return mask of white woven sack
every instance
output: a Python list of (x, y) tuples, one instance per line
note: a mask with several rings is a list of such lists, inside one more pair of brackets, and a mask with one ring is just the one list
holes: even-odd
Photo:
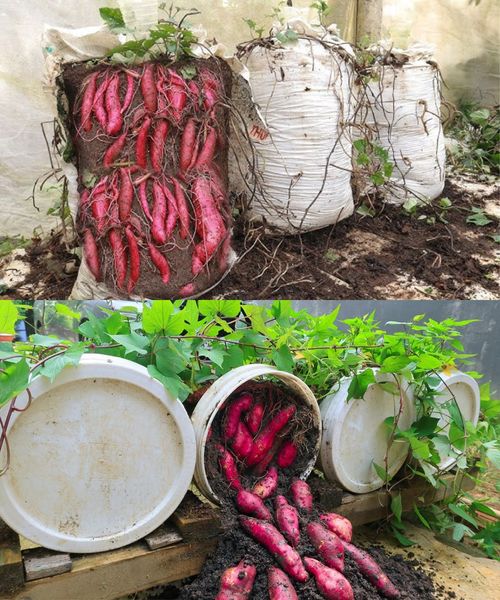
[(350, 182), (352, 147), (348, 123), (353, 113), (353, 69), (344, 56), (352, 54), (349, 45), (322, 31), (323, 40), (331, 45), (329, 50), (320, 42), (320, 34), (302, 21), (296, 20), (287, 24), (301, 36), (297, 41), (266, 47), (257, 44), (240, 59), (249, 71), (247, 75), (253, 99), (257, 105), (265, 128), (247, 125), (253, 148), (255, 161), (254, 167), (247, 175), (247, 188), (255, 191), (250, 208), (250, 219), (262, 221), (286, 233), (295, 233), (325, 227), (351, 215), (353, 211), (353, 200)]
[(429, 57), (410, 51), (401, 54), (410, 59), (403, 66), (383, 65), (373, 67), (373, 73), (378, 77), (367, 84), (366, 93), (356, 120), (375, 130), (380, 145), (389, 151), (389, 159), (395, 166), (389, 185), (384, 188), (385, 199), (391, 203), (402, 204), (411, 197), (421, 201), (436, 199), (443, 191), (445, 178), (445, 142), (441, 120), (441, 82), (437, 66), (427, 61)]

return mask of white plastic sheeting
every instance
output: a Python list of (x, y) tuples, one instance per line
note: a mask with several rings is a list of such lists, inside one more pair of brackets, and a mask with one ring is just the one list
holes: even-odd
[(440, 117), (441, 95), (440, 75), (435, 65), (429, 63), (432, 53), (430, 49), (416, 46), (405, 51), (392, 50), (397, 59), (408, 61), (401, 66), (380, 64), (373, 67), (371, 79), (363, 90), (356, 121), (375, 133), (375, 141), (389, 152), (389, 160), (394, 163), (394, 171), (389, 183), (383, 189), (386, 200), (392, 203), (401, 204), (412, 197), (420, 201), (436, 199), (444, 189), (445, 173), (445, 141)]
[(349, 45), (323, 30), (313, 29), (297, 18), (288, 22), (288, 26), (301, 36), (296, 42), (266, 46), (256, 45), (240, 58), (246, 67), (252, 95), (259, 108), (264, 128), (248, 122), (247, 128), (252, 141), (254, 167), (246, 176), (249, 189), (254, 191), (250, 209), (250, 218), (264, 221), (269, 225), (287, 233), (317, 229), (332, 224), (351, 215), (354, 209), (350, 183), (351, 173), (351, 141), (348, 123), (353, 113), (353, 72), (349, 59), (351, 50)]
[[(40, 123), (53, 119), (53, 99), (44, 87), (44, 62), (41, 45), (42, 33), (46, 23), (66, 26), (77, 23), (81, 25), (98, 24), (100, 20), (98, 9), (103, 3), (96, 0), (62, 0), (19, 2), (0, 0), (0, 16), (2, 27), (0, 62), (0, 182), (0, 235), (31, 235), (36, 227), (46, 233), (57, 224), (56, 218), (47, 216), (47, 209), (62, 196), (60, 187), (56, 187), (54, 181), (49, 181), (44, 191), (37, 193), (36, 203), (40, 210), (35, 209), (30, 200), (25, 200), (31, 194), (34, 181), (49, 171), (50, 163)], [(50, 137), (50, 126), (47, 130)]]

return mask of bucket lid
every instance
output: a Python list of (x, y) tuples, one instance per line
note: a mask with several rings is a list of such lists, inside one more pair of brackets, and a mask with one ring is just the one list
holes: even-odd
[[(125, 359), (88, 353), (77, 366), (65, 368), (53, 383), (42, 377), (35, 378), (30, 386), (34, 401), (27, 411), (14, 414), (9, 427), (10, 468), (0, 480), (0, 517), (12, 528), (23, 536), (48, 548), (69, 552), (97, 552), (119, 547), (133, 542), (154, 530), (170, 516), (182, 500), (191, 482), (195, 463), (195, 436), (190, 420), (182, 404), (141, 366)], [(23, 406), (27, 395), (18, 398), (18, 405)]]
[[(327, 396), (320, 405), (323, 424), (323, 433), (320, 456), (321, 464), (327, 478), (338, 481), (345, 489), (355, 493), (365, 493), (378, 489), (384, 485), (384, 481), (377, 473), (373, 465), (375, 463), (386, 469), (390, 476), (394, 476), (403, 464), (408, 454), (409, 447), (407, 442), (398, 440), (393, 443), (388, 453), (387, 468), (384, 460), (387, 453), (388, 431), (385, 419), (398, 415), (400, 398), (380, 385), (384, 382), (394, 383), (395, 379), (393, 374), (381, 373), (374, 369), (377, 382), (369, 385), (363, 399), (347, 399), (349, 386), (353, 378), (344, 378), (340, 383), (340, 387)], [(402, 406), (399, 418), (400, 428), (405, 429), (411, 425), (415, 419), (415, 412), (411, 389), (406, 381), (402, 380), (401, 384), (402, 396)]]
[[(476, 426), (478, 421), (480, 410), (480, 391), (477, 382), (470, 376), (456, 369), (450, 369), (439, 372), (440, 383), (434, 388), (440, 393), (435, 398), (435, 402), (440, 405), (445, 405), (454, 399), (460, 411), (463, 421), (467, 421), (472, 422)], [(446, 471), (452, 468), (463, 453), (462, 451), (452, 447), (453, 456), (443, 456), (439, 466), (440, 471)], [(447, 409), (443, 415), (443, 411), (438, 408), (432, 413), (432, 417), (439, 418), (438, 426), (441, 427), (444, 434), (448, 434), (450, 427), (450, 419)]]

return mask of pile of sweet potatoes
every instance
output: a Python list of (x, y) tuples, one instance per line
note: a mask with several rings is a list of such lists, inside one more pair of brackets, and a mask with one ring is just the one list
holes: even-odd
[(70, 124), (80, 177), (80, 198), (78, 228), (82, 238), (86, 263), (97, 281), (105, 281), (114, 291), (147, 296), (190, 296), (200, 292), (227, 270), (231, 239), (231, 223), (227, 189), (227, 106), (230, 83), (223, 61), (196, 59), (188, 63), (168, 64), (157, 61), (129, 67), (104, 65), (96, 67), (68, 66), (63, 75), (63, 82), (69, 101)]
[[(298, 600), (302, 586), (312, 578), (319, 596), (329, 600), (353, 600), (353, 589), (344, 574), (344, 557), (346, 552), (356, 564), (359, 572), (386, 598), (397, 598), (401, 594), (369, 554), (352, 544), (352, 524), (344, 517), (333, 512), (326, 513), (316, 510), (312, 493), (308, 483), (295, 476), (302, 467), (307, 448), (304, 436), (302, 407), (292, 398), (275, 402), (271, 396), (266, 401), (247, 391), (241, 391), (229, 399), (221, 409), (218, 421), (209, 432), (209, 443), (216, 453), (220, 478), (224, 481), (228, 492), (239, 515), (238, 522), (243, 531), (267, 551), (275, 563), (267, 569), (268, 596), (270, 600)], [(258, 569), (250, 560), (241, 560), (236, 564), (229, 565), (222, 575), (216, 600), (245, 600), (251, 598)]]

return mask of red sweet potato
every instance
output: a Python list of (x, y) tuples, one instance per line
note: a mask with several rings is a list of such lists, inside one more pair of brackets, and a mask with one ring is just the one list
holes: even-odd
[(235, 460), (228, 450), (218, 443), (216, 446), (219, 458), (219, 464), (227, 482), (232, 488), (238, 491), (242, 489), (241, 483)]
[(185, 239), (189, 235), (190, 223), (190, 216), (186, 198), (183, 187), (180, 183), (175, 177), (171, 179), (174, 188), (174, 192), (177, 206), (178, 215), (180, 223), (180, 235), (181, 239)]
[(159, 182), (155, 181), (153, 183), (153, 205), (152, 216), (153, 218), (151, 230), (151, 234), (153, 239), (157, 244), (162, 245), (167, 241), (167, 235), (165, 226), (167, 207), (167, 203), (163, 189)]
[(231, 446), (233, 451), (236, 456), (240, 461), (244, 461), (246, 457), (251, 452), (253, 445), (253, 439), (246, 426), (242, 421), (239, 421), (237, 427), (236, 433), (231, 441)]
[(271, 513), (260, 497), (246, 490), (240, 490), (237, 495), (236, 500), (236, 504), (239, 512), (265, 521), (272, 521), (272, 517)]
[(215, 154), (216, 147), (217, 141), (217, 136), (216, 132), (214, 128), (208, 125), (208, 132), (203, 146), (199, 154), (195, 164), (195, 168), (200, 168), (211, 163)]
[(129, 278), (127, 286), (127, 292), (131, 294), (136, 285), (140, 275), (140, 256), (138, 244), (130, 224), (125, 230), (129, 253), (130, 269)]
[(81, 119), (81, 126), (83, 130), (87, 132), (92, 129), (92, 122), (91, 118), (97, 85), (97, 80), (99, 73), (95, 72), (89, 77), (85, 86), (85, 90), (83, 95), (80, 113)]
[(305, 569), (300, 556), (297, 551), (288, 544), (282, 534), (270, 523), (258, 520), (251, 517), (240, 517), (240, 522), (243, 528), (249, 535), (266, 548), (289, 576), (298, 581), (303, 583), (308, 580), (308, 575)]
[(288, 440), (283, 443), (277, 454), (277, 465), (281, 468), (288, 468), (293, 465), (296, 459), (298, 451), (296, 445), (292, 441)]
[(197, 157), (192, 158), (195, 151), (197, 130), (195, 120), (191, 118), (189, 118), (184, 127), (181, 138), (179, 154), (179, 170), (182, 172), (186, 172), (189, 168), (192, 162)]
[(219, 591), (215, 600), (248, 600), (252, 591), (256, 575), (256, 566), (245, 564), (242, 560), (237, 566), (226, 569), (222, 576)]
[(130, 173), (129, 169), (121, 168), (120, 171), (120, 190), (118, 199), (119, 215), (120, 221), (127, 222), (130, 215), (134, 197), (134, 192)]
[(171, 237), (176, 225), (178, 217), (178, 214), (176, 198), (174, 195), (165, 183), (162, 184), (162, 189), (166, 199), (167, 205), (167, 217), (165, 226), (165, 230), (167, 239)]
[(170, 277), (170, 267), (167, 260), (159, 250), (150, 242), (148, 245), (150, 255), (153, 263), (158, 270), (160, 274), (162, 281), (166, 284), (168, 284)]
[(263, 428), (254, 441), (254, 446), (252, 452), (247, 459), (247, 463), (250, 467), (260, 462), (273, 446), (277, 434), (285, 427), (296, 412), (296, 405), (291, 404), (278, 412), (267, 425)]
[(268, 571), (268, 584), (269, 600), (298, 600), (298, 595), (293, 585), (287, 575), (279, 568), (271, 566)]
[(97, 282), (101, 281), (101, 271), (98, 248), (95, 240), (92, 233), (89, 229), (85, 229), (83, 233), (83, 243), (85, 258), (87, 264), (92, 274)]
[(281, 531), (285, 537), (292, 546), (297, 547), (300, 540), (299, 517), (297, 509), (289, 504), (284, 496), (278, 495), (275, 499), (275, 511), (276, 521)]
[(278, 484), (278, 472), (275, 466), (270, 467), (266, 475), (254, 485), (252, 492), (257, 495), (263, 499), (269, 498), (276, 491)]
[(107, 130), (107, 122), (108, 118), (104, 104), (105, 97), (105, 93), (109, 82), (109, 78), (105, 75), (103, 80), (100, 84), (96, 91), (93, 104), (93, 110), (97, 120), (102, 129), (105, 131)]
[(121, 113), (123, 114), (127, 111), (132, 101), (134, 95), (135, 89), (135, 85), (134, 76), (129, 72), (127, 72), (126, 75), (127, 82), (127, 86), (125, 95), (123, 103), (122, 102)]
[(320, 519), (329, 530), (336, 534), (342, 539), (348, 542), (350, 542), (352, 538), (352, 525), (350, 521), (345, 517), (334, 513), (326, 513), (321, 515), (320, 514)]
[(189, 80), (188, 87), (190, 95), (190, 99), (193, 110), (196, 112), (200, 109), (200, 88), (194, 80)]
[(341, 573), (344, 569), (344, 551), (342, 543), (338, 536), (324, 527), (319, 523), (312, 522), (307, 525), (307, 533), (316, 550), (323, 561), (327, 566), (335, 569)]
[(106, 131), (108, 135), (113, 136), (117, 134), (121, 130), (123, 123), (122, 115), (119, 97), (119, 87), (120, 81), (118, 73), (116, 73), (111, 77), (106, 90), (105, 99), (105, 103), (107, 114), (107, 124)]
[(127, 138), (127, 131), (120, 136), (110, 145), (106, 151), (104, 156), (103, 163), (104, 167), (108, 168), (112, 167), (114, 163), (121, 153), (125, 145)]
[(327, 600), (354, 600), (354, 596), (352, 588), (347, 579), (340, 573), (334, 569), (328, 567), (316, 559), (305, 557), (304, 562), (307, 569), (315, 578), (317, 587), (322, 596)]
[(262, 422), (265, 410), (265, 404), (261, 401), (257, 401), (252, 407), (249, 411), (246, 417), (246, 421), (248, 428), (253, 435), (255, 435), (259, 432)]
[(154, 77), (154, 69), (152, 63), (147, 63), (144, 68), (141, 80), (141, 90), (146, 110), (150, 113), (155, 113), (157, 109), (157, 92)]
[(189, 283), (184, 286), (179, 290), (179, 294), (182, 298), (186, 298), (192, 296), (196, 293), (196, 287), (194, 283)]
[(311, 490), (308, 484), (304, 481), (295, 478), (290, 488), (292, 500), (296, 507), (300, 509), (308, 512), (312, 510), (313, 502), (313, 498)]
[(106, 227), (107, 219), (107, 215), (109, 208), (109, 200), (103, 188), (98, 184), (92, 193), (91, 198), (91, 209), (97, 231), (100, 235), (103, 233)]
[(155, 127), (152, 139), (150, 156), (151, 158), (151, 164), (154, 170), (158, 172), (162, 171), (163, 163), (163, 159), (165, 144), (169, 129), (169, 125), (168, 120), (162, 119), (157, 122)]
[(136, 143), (136, 163), (140, 168), (145, 169), (147, 168), (147, 144), (151, 120), (149, 117), (146, 117), (143, 122), (139, 130)]
[(176, 72), (168, 68), (168, 79), (167, 98), (170, 106), (172, 119), (178, 123), (182, 118), (187, 99), (187, 86), (185, 80)]
[(275, 453), (276, 449), (274, 445), (273, 446), (260, 462), (255, 465), (252, 470), (254, 475), (259, 477), (263, 475), (267, 472), (269, 466), (275, 458)]
[(218, 101), (219, 97), (220, 84), (218, 80), (212, 72), (204, 70), (201, 74), (203, 88), (204, 106), (207, 112), (210, 112)]
[(147, 180), (142, 180), (139, 184), (138, 192), (139, 202), (147, 219), (151, 222), (154, 221), (150, 211), (147, 194)]
[(400, 597), (400, 593), (387, 576), (371, 556), (365, 551), (360, 549), (346, 541), (340, 540), (345, 550), (349, 553), (356, 563), (360, 571), (382, 594), (388, 598), (396, 598)]
[(247, 393), (243, 393), (237, 398), (231, 402), (225, 412), (223, 432), (223, 437), (225, 440), (229, 440), (234, 437), (243, 412), (247, 411), (251, 406), (253, 402), (253, 396)]
[(126, 252), (122, 237), (118, 229), (111, 229), (109, 232), (109, 239), (113, 254), (114, 265), (117, 287), (123, 291), (125, 288), (125, 283), (127, 272), (127, 261)]

